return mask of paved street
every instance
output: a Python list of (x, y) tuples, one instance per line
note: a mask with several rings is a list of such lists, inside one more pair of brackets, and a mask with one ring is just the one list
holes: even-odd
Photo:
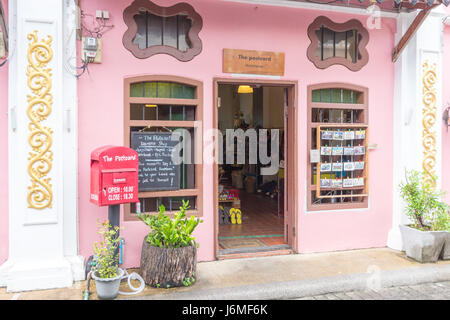
[(444, 282), (428, 283), (408, 286), (404, 286), (385, 288), (375, 291), (374, 290), (333, 293), (322, 295), (301, 298), (295, 300), (450, 300), (450, 281), (446, 281)]

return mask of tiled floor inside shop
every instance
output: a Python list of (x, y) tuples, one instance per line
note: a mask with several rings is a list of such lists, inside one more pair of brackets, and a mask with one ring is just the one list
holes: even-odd
[(233, 250), (239, 250), (235, 252), (243, 252), (239, 249), (246, 249), (250, 248), (255, 251), (278, 247), (283, 248), (287, 245), (284, 238), (284, 219), (282, 215), (278, 215), (278, 202), (276, 197), (273, 199), (262, 194), (250, 194), (240, 189), (239, 195), (241, 203), (242, 219), (242, 224), (223, 224), (219, 225), (219, 248), (221, 252), (229, 252)]

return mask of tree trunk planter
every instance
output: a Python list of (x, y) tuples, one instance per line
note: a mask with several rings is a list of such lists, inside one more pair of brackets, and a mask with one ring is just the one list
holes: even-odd
[(445, 259), (450, 259), (450, 233), (445, 231), (423, 231), (404, 225), (400, 225), (400, 230), (401, 232), (403, 245), (407, 256), (420, 262), (435, 262), (440, 258)]
[(196, 245), (187, 247), (177, 248), (163, 248), (152, 246), (144, 239), (141, 256), (140, 268), (141, 274), (146, 284), (155, 287), (167, 288), (170, 287), (178, 287), (183, 285), (183, 280), (186, 278), (196, 277), (197, 255)]

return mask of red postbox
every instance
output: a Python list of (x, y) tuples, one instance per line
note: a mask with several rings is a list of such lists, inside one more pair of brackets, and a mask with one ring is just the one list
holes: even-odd
[(104, 146), (94, 150), (91, 154), (91, 176), (90, 201), (99, 206), (109, 206), (125, 203), (138, 202), (138, 155), (136, 151), (127, 147), (115, 146)]

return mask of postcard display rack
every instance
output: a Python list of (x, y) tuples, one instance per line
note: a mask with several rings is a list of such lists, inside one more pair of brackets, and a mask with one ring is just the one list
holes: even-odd
[[(337, 125), (323, 125), (317, 127), (317, 145), (319, 150), (320, 160), (316, 165), (316, 199), (350, 198), (347, 201), (353, 202), (353, 198), (364, 197), (368, 197), (368, 150), (367, 146), (368, 136), (368, 126), (361, 124), (341, 124)], [(342, 191), (338, 194), (333, 191)], [(327, 190), (326, 194), (320, 193)]]

